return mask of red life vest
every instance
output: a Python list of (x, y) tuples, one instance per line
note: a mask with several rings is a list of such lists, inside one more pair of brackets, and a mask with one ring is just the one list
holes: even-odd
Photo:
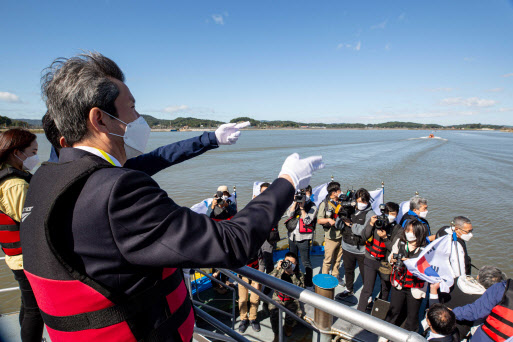
[[(390, 276), (391, 281), (393, 286), (401, 285), (404, 288), (421, 288), (424, 286), (425, 282), (421, 280), (414, 276), (411, 272), (407, 270), (406, 265), (402, 270), (398, 270), (394, 268)], [(403, 241), (399, 241), (399, 246), (398, 244), (400, 254), (410, 258), (416, 257), (420, 252), (419, 248), (414, 251), (406, 251), (406, 243)]]
[(503, 297), (500, 303), (494, 307), (482, 326), (482, 329), (489, 338), (496, 342), (503, 342), (513, 335), (513, 294), (512, 279), (508, 279)]
[[(0, 246), (6, 255), (11, 256), (22, 254), (19, 229), (19, 223), (6, 214), (0, 211)], [(31, 175), (30, 173), (21, 171), (12, 167), (8, 167), (0, 172), (0, 183), (9, 178), (21, 178), (30, 183)]]
[(60, 237), (63, 231), (71, 229), (70, 221), (62, 218), (66, 209), (73, 208), (84, 183), (90, 175), (101, 168), (110, 167), (99, 163), (96, 157), (85, 157), (72, 162), (60, 164), (43, 164), (34, 176), (23, 210), (30, 209), (30, 213), (23, 221), (21, 229), (25, 271), (32, 288), (52, 342), (113, 341), (191, 341), (194, 327), (194, 313), (181, 270), (174, 268), (158, 268), (141, 270), (141, 273), (158, 279), (149, 287), (129, 295), (119, 290), (104, 286), (87, 275), (69, 256), (60, 252), (62, 241)]
[(369, 254), (375, 258), (379, 260), (385, 257), (386, 253), (386, 247), (384, 242), (380, 239), (373, 237), (371, 242), (370, 243), (367, 239), (366, 244), (366, 249)]
[(279, 300), (286, 301), (290, 301), (294, 299), (294, 298), (291, 297), (279, 292), (277, 292), (278, 299), (279, 298), (281, 299)]

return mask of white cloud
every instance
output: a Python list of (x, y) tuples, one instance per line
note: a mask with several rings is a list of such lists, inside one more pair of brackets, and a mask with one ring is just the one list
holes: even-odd
[(438, 88), (431, 88), (427, 89), (427, 91), (432, 92), (450, 92), (456, 89), (449, 87), (440, 87)]
[(508, 73), (503, 75), (501, 76), (503, 77), (513, 77), (513, 73)]
[(0, 101), (9, 102), (21, 102), (19, 97), (16, 95), (12, 93), (6, 92), (0, 92)]
[(452, 98), (447, 98), (442, 100), (440, 104), (447, 105), (457, 105), (469, 107), (490, 107), (496, 104), (498, 102), (494, 100), (482, 99), (475, 97), (468, 98), (466, 99), (459, 97), (454, 97)]
[(356, 51), (360, 51), (361, 47), (361, 41), (358, 41), (356, 44), (340, 43), (337, 45), (337, 49), (339, 50), (344, 48)]
[(164, 112), (170, 113), (174, 113), (182, 111), (185, 111), (189, 109), (189, 106), (185, 105), (179, 105), (177, 106), (169, 106), (163, 109)]
[(488, 92), (501, 92), (505, 89), (501, 88), (494, 88), (486, 90)]
[(406, 15), (407, 14), (403, 12), (403, 13), (400, 14), (398, 18), (400, 22), (401, 21), (404, 20)]
[(224, 25), (224, 19), (223, 14), (214, 14), (210, 16), (215, 21), (213, 22), (219, 25)]
[(513, 107), (507, 108), (502, 107), (504, 108), (499, 108), (499, 112), (513, 112)]
[(377, 24), (370, 27), (370, 29), (384, 29), (386, 27), (388, 20), (389, 19), (387, 19), (382, 22)]

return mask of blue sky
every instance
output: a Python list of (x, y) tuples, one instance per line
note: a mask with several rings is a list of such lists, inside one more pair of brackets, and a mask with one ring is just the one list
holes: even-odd
[(0, 115), (16, 118), (41, 118), (46, 108), (40, 97), (40, 78), (42, 70), (58, 57), (70, 57), (84, 50), (98, 51), (115, 60), (125, 73), (129, 87), (136, 98), (138, 112), (169, 120), (182, 115), (227, 121), (238, 116), (248, 116), (262, 120), (280, 119), (307, 122), (351, 122), (374, 123), (398, 120), (449, 125), (473, 122), (513, 125), (513, 2), (505, 0), (472, 1), (214, 1), (16, 1), (0, 0), (0, 30), (3, 42), (0, 51)]

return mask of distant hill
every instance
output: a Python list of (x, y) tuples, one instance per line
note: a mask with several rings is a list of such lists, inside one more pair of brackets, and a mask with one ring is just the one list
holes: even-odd
[(149, 115), (141, 114), (145, 119), (150, 127), (155, 128), (182, 128), (186, 126), (190, 128), (215, 128), (224, 123), (224, 122), (212, 120), (204, 119), (200, 119), (189, 117), (179, 117), (173, 120), (159, 119)]
[(40, 119), (26, 119), (20, 118), (22, 119), (13, 119), (15, 120), (22, 121), (28, 123), (30, 127), (39, 128), (43, 127), (42, 126), (42, 120)]

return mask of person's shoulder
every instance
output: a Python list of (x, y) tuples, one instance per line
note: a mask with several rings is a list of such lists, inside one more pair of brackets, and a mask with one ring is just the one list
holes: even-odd
[(154, 180), (148, 175), (144, 172), (121, 167), (109, 167), (105, 168), (102, 168), (94, 172), (90, 177), (89, 182), (100, 183), (105, 187), (109, 187), (109, 185), (120, 184), (123, 186), (131, 186), (129, 185), (142, 182), (149, 182), (154, 183)]
[(13, 176), (1, 182), (0, 187), (1, 188), (4, 190), (6, 190), (13, 187), (22, 186), (28, 186), (29, 184), (26, 180), (18, 177)]

